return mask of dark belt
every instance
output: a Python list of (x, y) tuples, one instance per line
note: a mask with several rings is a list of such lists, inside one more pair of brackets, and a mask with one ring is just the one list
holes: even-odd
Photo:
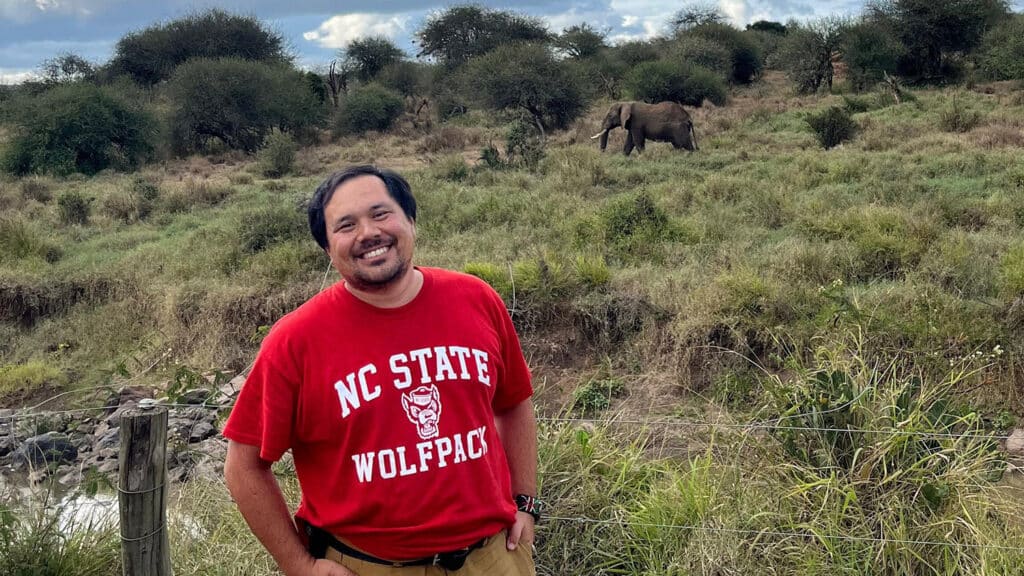
[(394, 567), (429, 566), (439, 565), (448, 570), (457, 570), (461, 568), (471, 552), (484, 546), (489, 538), (484, 538), (464, 548), (418, 559), (402, 561), (393, 561), (385, 560), (355, 549), (341, 542), (329, 532), (306, 522), (305, 527), (309, 540), (309, 551), (316, 558), (324, 558), (328, 547), (332, 548), (346, 556), (372, 563)]

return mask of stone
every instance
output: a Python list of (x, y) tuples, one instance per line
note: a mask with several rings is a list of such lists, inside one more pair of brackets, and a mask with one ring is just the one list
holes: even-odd
[(217, 434), (217, 429), (210, 423), (203, 421), (194, 425), (191, 429), (188, 439), (190, 443), (200, 442)]
[(204, 404), (212, 397), (212, 391), (203, 389), (192, 389), (183, 393), (179, 398), (179, 403), (199, 405)]
[(27, 439), (18, 449), (14, 459), (23, 461), (35, 467), (49, 463), (69, 463), (75, 461), (79, 452), (66, 434), (55, 432), (49, 432)]
[(1018, 428), (1013, 430), (1010, 436), (1007, 438), (1005, 447), (1007, 452), (1014, 455), (1024, 455), (1024, 428)]
[(101, 437), (95, 442), (95, 448), (98, 452), (104, 449), (112, 448), (117, 449), (120, 445), (120, 428), (111, 428)]
[(104, 474), (107, 474), (119, 472), (119, 463), (117, 459), (107, 460), (98, 465), (97, 471)]

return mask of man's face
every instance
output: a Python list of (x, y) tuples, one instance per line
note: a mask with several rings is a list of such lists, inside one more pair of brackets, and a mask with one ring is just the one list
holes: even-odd
[(336, 270), (354, 288), (364, 291), (383, 291), (410, 272), (415, 238), (415, 224), (405, 214), (398, 204), (388, 193), (383, 180), (371, 175), (361, 175), (345, 181), (338, 187), (325, 207), (325, 218), (328, 243), (328, 253)]

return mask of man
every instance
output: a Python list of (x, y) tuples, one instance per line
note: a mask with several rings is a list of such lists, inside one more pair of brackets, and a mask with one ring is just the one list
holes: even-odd
[[(533, 575), (534, 521), (540, 516), (536, 490), (536, 433), (529, 373), (514, 329), (501, 298), (481, 280), (456, 272), (413, 266), (416, 204), (407, 182), (398, 173), (359, 165), (333, 174), (318, 187), (308, 209), (311, 232), (343, 279), (281, 319), (268, 334), (223, 432), (229, 441), (225, 472), (228, 487), (247, 523), (286, 575), (375, 576), (379, 575), (422, 576), (452, 573), (468, 576)], [(294, 523), (269, 466), (291, 448), (303, 496)]]

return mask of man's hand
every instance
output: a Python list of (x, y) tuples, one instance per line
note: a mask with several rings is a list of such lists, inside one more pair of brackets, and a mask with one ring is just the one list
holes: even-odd
[(333, 561), (324, 559), (315, 560), (311, 571), (309, 572), (310, 576), (358, 576), (354, 572), (339, 564)]
[(514, 523), (507, 536), (507, 549), (511, 551), (516, 549), (519, 544), (527, 544), (532, 547), (534, 540), (534, 520), (533, 516), (525, 512), (517, 511)]

